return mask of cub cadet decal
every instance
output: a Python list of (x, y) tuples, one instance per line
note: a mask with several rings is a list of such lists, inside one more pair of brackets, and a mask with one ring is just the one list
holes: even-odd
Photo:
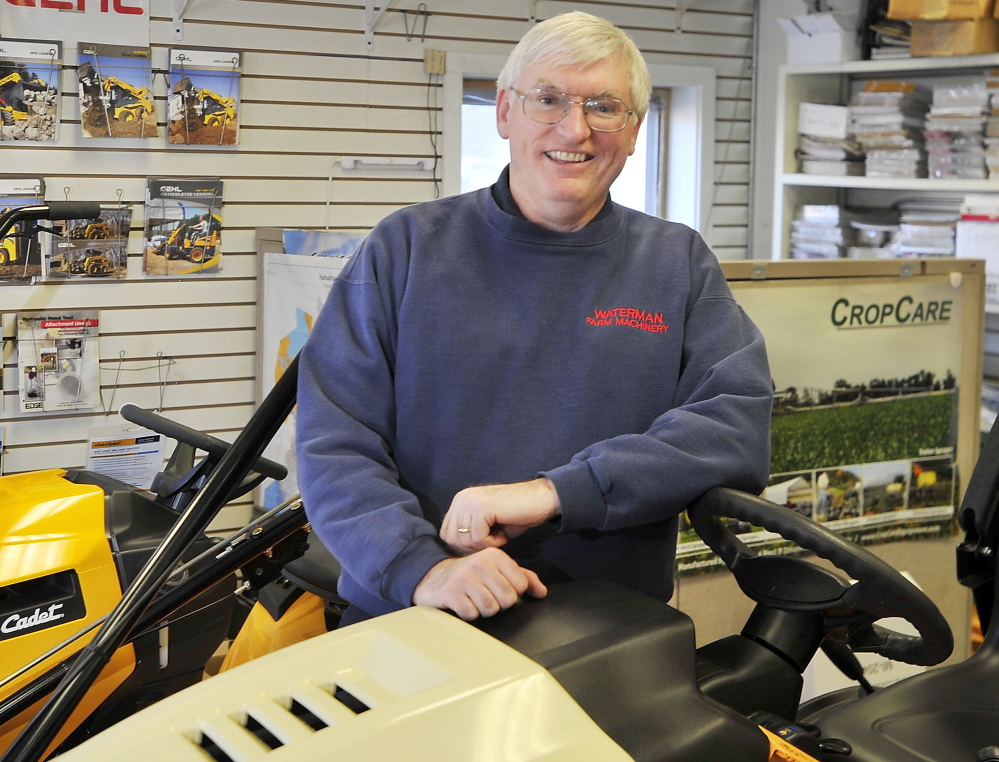
[(86, 607), (76, 570), (66, 570), (6, 587), (0, 587), (0, 641), (26, 636), (86, 617)]
[(65, 619), (65, 614), (58, 611), (63, 608), (63, 604), (52, 604), (46, 609), (36, 608), (33, 613), (28, 616), (22, 616), (15, 613), (0, 622), (0, 633), (7, 634), (16, 634), (20, 631), (33, 628), (37, 625), (54, 622), (54, 620)]

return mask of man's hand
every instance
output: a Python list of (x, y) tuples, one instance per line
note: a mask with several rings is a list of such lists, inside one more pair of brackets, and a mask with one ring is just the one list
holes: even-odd
[(466, 488), (456, 494), (443, 520), (439, 536), (456, 552), (467, 553), (487, 548), (497, 548), (531, 528), (542, 524), (560, 514), (561, 505), (553, 484), (546, 478), (539, 478), (532, 481), (502, 485), (492, 485)]
[(413, 605), (425, 605), (453, 611), (465, 621), (491, 616), (512, 606), (525, 593), (539, 599), (547, 595), (547, 589), (534, 572), (521, 567), (503, 551), (496, 549), (487, 549), (463, 557), (444, 560), (433, 566), (417, 586), (413, 595)]

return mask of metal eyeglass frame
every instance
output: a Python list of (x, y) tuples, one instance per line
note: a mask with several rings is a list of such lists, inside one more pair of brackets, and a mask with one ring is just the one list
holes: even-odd
[(618, 132), (627, 127), (630, 117), (634, 115), (634, 111), (622, 100), (608, 96), (601, 96), (622, 103), (627, 109), (623, 124), (619, 127), (612, 129), (601, 128), (593, 125), (588, 118), (587, 104), (600, 98), (595, 96), (579, 101), (570, 99), (567, 93), (552, 92), (551, 95), (564, 96), (567, 100), (562, 115), (553, 122), (542, 121), (529, 115), (526, 109), (526, 97), (534, 93), (549, 92), (544, 88), (536, 88), (522, 93), (513, 87), (508, 88), (515, 93), (520, 100), (524, 115), (533, 121), (543, 124), (556, 124), (563, 120), (568, 113), (571, 105), (576, 104), (582, 107), (584, 118), (587, 124), (592, 130), (602, 132)]

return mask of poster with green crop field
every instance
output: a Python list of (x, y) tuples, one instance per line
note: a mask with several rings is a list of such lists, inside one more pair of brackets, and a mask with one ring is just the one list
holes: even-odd
[[(771, 477), (762, 497), (817, 521), (861, 545), (945, 536), (956, 530), (957, 477), (956, 454), (963, 315), (962, 291), (947, 279), (896, 279), (877, 282), (855, 279), (780, 281), (762, 287), (733, 283), (735, 298), (764, 333), (775, 390), (771, 430)], [(685, 521), (681, 521), (677, 574), (694, 574), (721, 568), (718, 562)], [(797, 552), (797, 548), (756, 527), (731, 521), (730, 526), (746, 544), (763, 553)]]

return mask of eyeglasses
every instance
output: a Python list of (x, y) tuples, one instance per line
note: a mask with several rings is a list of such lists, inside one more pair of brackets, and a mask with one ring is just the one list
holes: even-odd
[(620, 131), (627, 125), (629, 118), (634, 112), (621, 100), (605, 96), (595, 96), (582, 101), (573, 101), (567, 94), (541, 89), (533, 89), (525, 93), (521, 93), (515, 89), (511, 88), (521, 100), (525, 116), (533, 121), (545, 124), (556, 124), (564, 118), (574, 103), (582, 106), (585, 121), (594, 131), (609, 132)]

